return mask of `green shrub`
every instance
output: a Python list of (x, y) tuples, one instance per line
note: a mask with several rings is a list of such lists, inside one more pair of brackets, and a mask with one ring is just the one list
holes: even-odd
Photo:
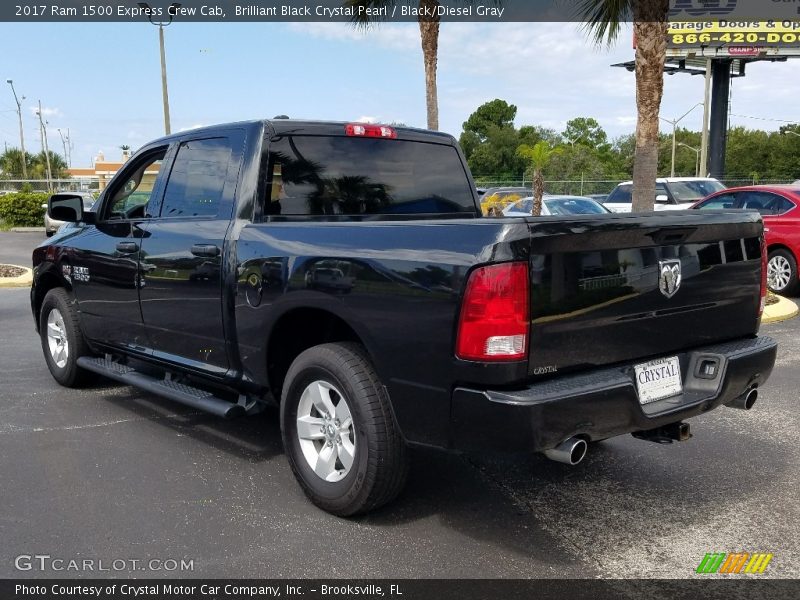
[(47, 193), (15, 193), (0, 196), (0, 218), (6, 226), (19, 227), (35, 227), (44, 225), (44, 215), (46, 211), (42, 208), (42, 204), (46, 204), (49, 196)]

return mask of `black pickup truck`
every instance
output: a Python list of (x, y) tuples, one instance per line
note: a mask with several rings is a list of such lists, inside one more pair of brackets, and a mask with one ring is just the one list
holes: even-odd
[(766, 294), (763, 234), (759, 214), (745, 211), (702, 211), (517, 218), (482, 218), (472, 178), (454, 138), (440, 133), (387, 126), (275, 119), (198, 129), (158, 140), (140, 149), (104, 189), (93, 210), (85, 212), (80, 198), (65, 193), (50, 198), (49, 215), (69, 223), (35, 250), (31, 305), (47, 364), (55, 380), (69, 388), (97, 373), (224, 417), (255, 413), (270, 405), (279, 406), (284, 446), (297, 479), (313, 503), (340, 516), (367, 511), (391, 500), (404, 484), (408, 443), (461, 450), (486, 448), (540, 453), (572, 465), (583, 459), (588, 443), (626, 433), (662, 443), (690, 437), (685, 419), (724, 405), (749, 409), (774, 366), (776, 343), (757, 335)]

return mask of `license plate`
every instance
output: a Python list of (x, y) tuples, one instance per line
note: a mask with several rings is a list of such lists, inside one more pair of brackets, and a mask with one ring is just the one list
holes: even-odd
[(635, 366), (635, 375), (640, 404), (646, 404), (682, 393), (682, 382), (678, 356), (668, 358), (655, 360)]

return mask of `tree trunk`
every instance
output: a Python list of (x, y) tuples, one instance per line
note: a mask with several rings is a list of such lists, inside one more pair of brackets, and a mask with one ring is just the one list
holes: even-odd
[(541, 215), (543, 197), (544, 193), (544, 184), (542, 170), (541, 168), (535, 168), (533, 179), (533, 193), (532, 216), (537, 216)]
[(427, 127), (431, 130), (439, 130), (437, 77), (438, 49), (440, 19), (435, 12), (439, 4), (438, 0), (419, 0), (420, 9), (428, 9), (436, 16), (430, 17), (419, 16), (418, 20), (421, 38), (421, 43), (424, 61), (426, 90), (427, 120)]
[(663, 92), (663, 71), (666, 57), (668, 0), (634, 0), (634, 33), (637, 45), (636, 50), (636, 97), (638, 114), (636, 132), (636, 144), (633, 175), (633, 187), (632, 212), (654, 211), (655, 197), (655, 181), (658, 174), (659, 116)]

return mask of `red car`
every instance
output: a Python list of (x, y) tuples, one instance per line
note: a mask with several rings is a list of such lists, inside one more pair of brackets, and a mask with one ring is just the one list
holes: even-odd
[(788, 185), (756, 185), (731, 188), (712, 194), (695, 204), (692, 208), (699, 209), (725, 209), (736, 208), (757, 210), (763, 217), (769, 256), (768, 271), (768, 285), (771, 291), (783, 295), (796, 295), (800, 286), (798, 278), (798, 259), (800, 253), (800, 185), (796, 183)]

